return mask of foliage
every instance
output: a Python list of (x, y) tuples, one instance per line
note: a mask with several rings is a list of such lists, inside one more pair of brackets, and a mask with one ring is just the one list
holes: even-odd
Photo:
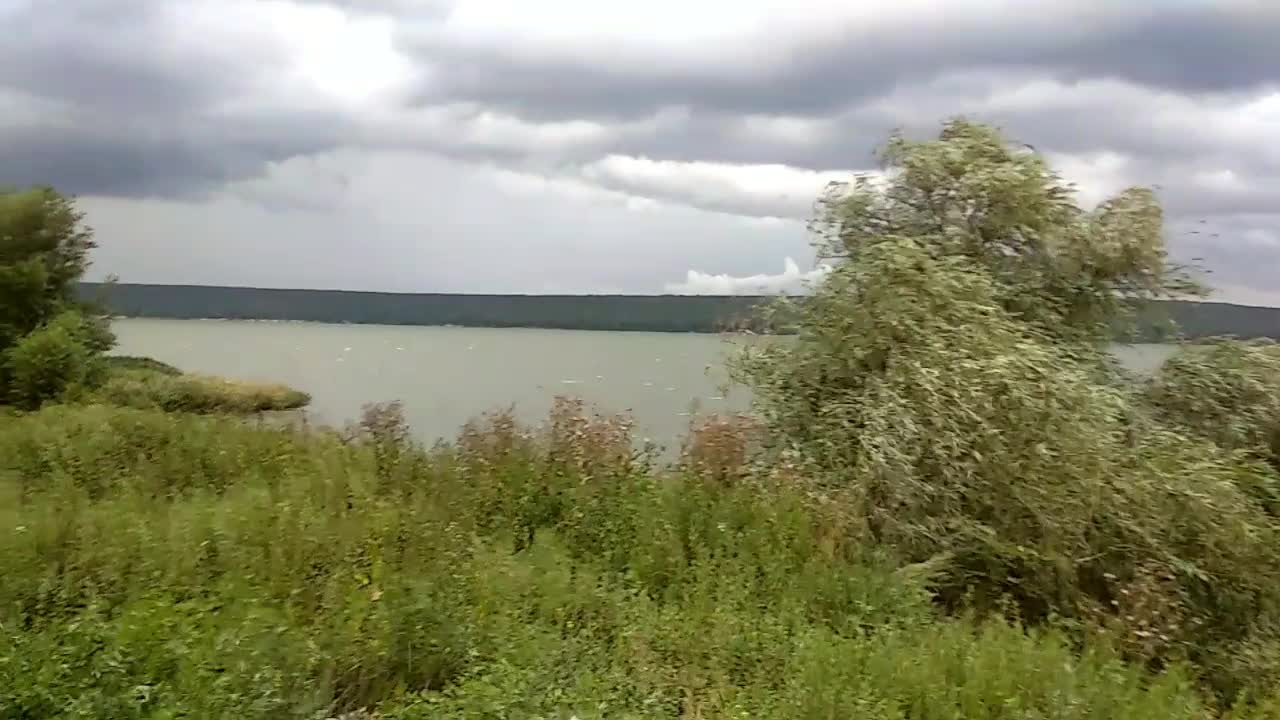
[(8, 393), (7, 400), (19, 408), (34, 409), (47, 401), (59, 399), (71, 392), (82, 391), (100, 380), (103, 370), (99, 351), (93, 346), (97, 329), (75, 311), (66, 311), (21, 338), (3, 354), (4, 375), (7, 379)]
[(91, 230), (82, 224), (83, 214), (76, 209), (72, 200), (47, 187), (37, 187), (28, 190), (0, 192), (0, 352), (62, 311), (77, 306), (76, 285), (88, 267), (88, 253), (94, 246)]
[(126, 364), (123, 369), (118, 364), (94, 395), (98, 401), (126, 407), (159, 409), (172, 412), (249, 414), (267, 411), (287, 410), (301, 408), (311, 402), (308, 394), (284, 385), (245, 382), (194, 374), (174, 374), (167, 368), (141, 367), (145, 364), (134, 361)]
[(1157, 374), (1147, 383), (1145, 397), (1159, 419), (1175, 427), (1208, 439), (1225, 448), (1248, 450), (1280, 467), (1280, 345), (1270, 341), (1244, 341), (1222, 339), (1214, 342), (1185, 345), (1163, 365)]
[[(88, 265), (88, 253), (94, 246), (91, 231), (82, 224), (83, 216), (70, 200), (50, 188), (38, 187), (23, 191), (0, 191), (0, 403), (8, 400), (32, 408), (93, 376), (97, 369), (93, 358), (115, 343), (105, 320), (97, 317), (92, 307), (77, 298), (77, 285)], [(68, 367), (74, 362), (85, 362), (85, 367)]]
[[(1065, 623), (1093, 642), (1106, 642), (1133, 660), (1157, 666), (1189, 659), (1205, 682), (1228, 700), (1243, 687), (1226, 659), (1267, 638), (1280, 614), (1280, 525), (1275, 520), (1277, 473), (1228, 443), (1216, 444), (1150, 421), (1143, 393), (1106, 361), (1104, 329), (1121, 321), (1131, 299), (1170, 292), (1185, 279), (1164, 264), (1157, 209), (1148, 193), (1132, 190), (1090, 214), (1077, 209), (1037, 155), (1010, 150), (996, 132), (956, 120), (932, 143), (911, 143), (896, 137), (886, 154), (895, 172), (879, 190), (867, 179), (818, 218), (835, 228), (827, 239), (841, 257), (811, 298), (796, 307), (796, 342), (758, 345), (738, 361), (735, 374), (753, 387), (758, 412), (772, 434), (771, 459), (796, 464), (804, 484), (847, 508), (851, 533), (926, 575), (943, 609), (1003, 613), (1032, 624)], [(1172, 388), (1164, 404), (1195, 403), (1210, 393)], [(1233, 396), (1220, 401), (1227, 413), (1256, 401)], [(1209, 359), (1196, 381), (1213, 376)]]
[(947, 122), (936, 140), (920, 142), (895, 134), (881, 155), (887, 170), (882, 180), (866, 174), (849, 183), (833, 183), (821, 198), (811, 228), (817, 233), (820, 257), (858, 263), (869, 249), (892, 238), (910, 237), (938, 257), (965, 256), (991, 274), (999, 304), (1019, 319), (1063, 340), (1108, 340), (1143, 300), (1203, 293), (1184, 269), (1169, 263), (1163, 239), (1161, 207), (1150, 189), (1130, 188), (1088, 212), (1076, 204), (1072, 187), (1050, 170), (1042, 156), (1027, 146), (1015, 147), (994, 128), (960, 118)]
[[(379, 414), (356, 436), (255, 427), (230, 419), (107, 407), (56, 406), (0, 422), (0, 656), (0, 713), (7, 717), (153, 718), (157, 717), (322, 718), (367, 708), (366, 717), (618, 717), (1207, 718), (1211, 709), (1177, 669), (1154, 676), (1100, 646), (1080, 656), (1057, 632), (1028, 632), (1007, 623), (933, 618), (916, 577), (894, 571), (839, 530), (842, 522), (795, 485), (762, 480), (727, 485), (691, 474), (657, 476), (613, 452), (610, 432), (556, 432), (605, 421), (562, 402), (557, 420), (541, 430), (517, 427), (500, 415), (472, 426), (467, 443), (430, 451), (403, 443), (394, 462), (374, 446), (395, 442), (394, 410)], [(536, 540), (515, 551), (509, 539), (535, 524)], [(531, 515), (525, 497), (554, 498)], [(602, 449), (564, 447), (602, 439)]]
[[(1280, 711), (1280, 476), (1274, 466), (1278, 391), (1274, 346), (1226, 342), (1177, 355), (1152, 382), (1139, 386), (1106, 361), (1105, 340), (1141, 300), (1197, 289), (1166, 259), (1153, 195), (1136, 189), (1085, 212), (1035, 153), (1012, 150), (994, 130), (957, 119), (933, 142), (891, 141), (884, 184), (864, 179), (826, 198), (815, 224), (835, 265), (810, 299), (791, 308), (795, 342), (753, 342), (734, 370), (755, 388), (758, 415), (696, 421), (674, 467), (658, 468), (651, 448), (635, 446), (631, 419), (559, 398), (542, 428), (522, 427), (508, 410), (466, 425), (456, 442), (427, 450), (414, 442), (399, 405), (371, 406), (346, 432), (257, 426), (228, 415), (305, 404), (305, 393), (180, 374), (140, 359), (113, 360), (104, 385), (84, 392), (108, 336), (55, 302), (7, 353), (6, 371), (30, 409), (49, 396), (99, 402), (0, 415), (0, 717), (470, 718), (474, 717), (867, 718), (1268, 718)], [(60, 272), (55, 243), (40, 262), (20, 259), (0, 269), (0, 288), (40, 288)], [(80, 218), (44, 195), (67, 238)], [(17, 298), (8, 318), (39, 313)]]

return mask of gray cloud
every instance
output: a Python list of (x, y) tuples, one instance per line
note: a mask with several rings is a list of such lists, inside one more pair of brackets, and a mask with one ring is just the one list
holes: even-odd
[[(1053, 157), (1094, 192), (1134, 183), (1160, 185), (1177, 253), (1203, 257), (1225, 287), (1272, 289), (1280, 252), (1280, 88), (1280, 6), (1259, 0), (1122, 3), (1082, 0), (1049, 6), (974, 0), (897, 16), (870, 25), (838, 2), (711, 40), (660, 45), (644, 28), (616, 48), (581, 35), (562, 40), (483, 32), (455, 23), (450, 0), (282, 0), (270, 4), (233, 0), (88, 0), (58, 3), (0, 0), (0, 24), (17, 29), (0, 48), (0, 184), (48, 183), (90, 197), (104, 217), (102, 268), (136, 279), (275, 284), (381, 285), (405, 289), (608, 289), (655, 292), (694, 269), (706, 277), (772, 274), (786, 256), (806, 257), (799, 222), (760, 224), (754, 217), (802, 219), (827, 170), (868, 168), (890, 129), (925, 135), (954, 112), (997, 123)], [(219, 245), (212, 237), (188, 242), (205, 260), (145, 258), (135, 239), (149, 224), (244, 236), (286, 255), (312, 253), (308, 264), (281, 262), (249, 271), (211, 256)]]
[(534, 117), (622, 117), (646, 114), (671, 105), (743, 113), (831, 114), (886, 92), (905, 82), (922, 82), (954, 68), (998, 68), (1036, 73), (1070, 81), (1104, 76), (1177, 92), (1204, 93), (1249, 90), (1280, 82), (1280, 45), (1273, 41), (1280, 29), (1280, 6), (1235, 3), (1131, 6), (1117, 2), (1105, 11), (1056, 22), (1055, 13), (1034, 9), (978, 22), (966, 17), (949, 24), (943, 14), (888, 31), (853, 24), (813, 44), (792, 38), (759, 38), (763, 43), (796, 44), (793, 54), (766, 69), (689, 70), (676, 68), (658, 69), (603, 63), (593, 57), (566, 58), (555, 52), (512, 51), (505, 43), (460, 40), (431, 26), (406, 34), (405, 43), (426, 61), (448, 67), (448, 71), (433, 78), (418, 96), (422, 103), (438, 102), (441, 98), (476, 100)]
[(173, 45), (162, 0), (78, 0), (74, 2), (47, 3), (30, 0), (0, 10), (0, 19), (10, 31), (0, 49), (0, 85), (17, 88), (99, 112), (136, 114), (195, 110), (241, 88), (247, 77), (238, 71), (250, 63), (267, 59), (249, 47), (230, 54)]

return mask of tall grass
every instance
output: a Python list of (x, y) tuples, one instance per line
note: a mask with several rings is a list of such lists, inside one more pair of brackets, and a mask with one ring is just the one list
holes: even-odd
[(322, 718), (362, 709), (385, 718), (569, 717), (590, 718), (1209, 718), (1215, 711), (1182, 668), (1152, 674), (1099, 642), (1081, 655), (1073, 639), (1051, 630), (1029, 632), (1006, 622), (940, 618), (924, 590), (928, 569), (896, 569), (853, 539), (836, 504), (768, 474), (730, 471), (738, 451), (720, 422), (690, 442), (680, 471), (663, 472), (628, 443), (626, 420), (561, 402), (544, 428), (525, 428), (500, 413), (468, 426), (456, 443), (428, 451), (409, 442), (395, 408), (370, 408), (361, 425), (343, 433), (254, 427), (233, 419), (110, 407), (53, 407), (0, 424), (0, 718)]
[(151, 366), (144, 358), (131, 361), (117, 362), (105, 381), (92, 394), (92, 398), (100, 402), (125, 407), (158, 409), (171, 412), (238, 414), (242, 415), (270, 411), (298, 409), (309, 404), (311, 399), (308, 394), (281, 384), (247, 382), (203, 375), (171, 372), (166, 366)]

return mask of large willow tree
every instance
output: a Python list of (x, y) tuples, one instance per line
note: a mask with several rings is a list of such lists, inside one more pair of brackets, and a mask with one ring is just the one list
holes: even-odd
[(1185, 269), (1170, 263), (1164, 242), (1162, 209), (1151, 189), (1131, 188), (1087, 211), (1077, 203), (1073, 187), (1052, 171), (1043, 157), (1028, 146), (1013, 144), (994, 128), (962, 119), (947, 122), (935, 140), (913, 141), (897, 133), (883, 150), (884, 177), (867, 176), (829, 186), (818, 202), (818, 211), (811, 225), (817, 236), (820, 258), (856, 262), (871, 247), (892, 238), (908, 237), (922, 244), (933, 257), (965, 256), (993, 274), (1002, 305), (1019, 317), (1060, 338), (1109, 340), (1144, 300), (1202, 293)]
[(1130, 189), (1094, 209), (1084, 209), (1036, 152), (1010, 143), (992, 128), (957, 119), (925, 143), (894, 137), (885, 153), (887, 174), (837, 187), (823, 197), (815, 223), (822, 255), (834, 261), (832, 270), (797, 309), (795, 341), (758, 344), (737, 365), (776, 444), (816, 491), (843, 499), (853, 529), (906, 564), (928, 570), (939, 598), (948, 604), (991, 609), (1010, 599), (1025, 620), (1070, 616), (1112, 633), (1138, 657), (1167, 659), (1188, 652), (1207, 669), (1259, 637), (1252, 628), (1280, 620), (1280, 528), (1262, 505), (1258, 489), (1275, 486), (1274, 470), (1200, 438), (1135, 420), (1147, 416), (1137, 392), (1100, 364), (1107, 343), (1138, 301), (1200, 290), (1166, 256), (1159, 205), (1150, 190)]

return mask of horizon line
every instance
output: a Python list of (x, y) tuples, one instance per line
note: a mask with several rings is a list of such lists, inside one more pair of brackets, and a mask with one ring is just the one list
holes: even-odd
[[(281, 287), (242, 285), (217, 285), (193, 283), (166, 283), (95, 280), (80, 280), (80, 285), (105, 286), (113, 285), (137, 287), (184, 288), (289, 292), (320, 292), (377, 295), (536, 298), (650, 297), (775, 299), (780, 298), (804, 298), (805, 294), (731, 294), (693, 293), (591, 292), (570, 293), (490, 292), (365, 290), (338, 288), (304, 287)], [(1155, 302), (1177, 302), (1231, 306), (1245, 308), (1280, 309), (1280, 306), (1250, 304), (1226, 300), (1185, 298), (1159, 300)]]

